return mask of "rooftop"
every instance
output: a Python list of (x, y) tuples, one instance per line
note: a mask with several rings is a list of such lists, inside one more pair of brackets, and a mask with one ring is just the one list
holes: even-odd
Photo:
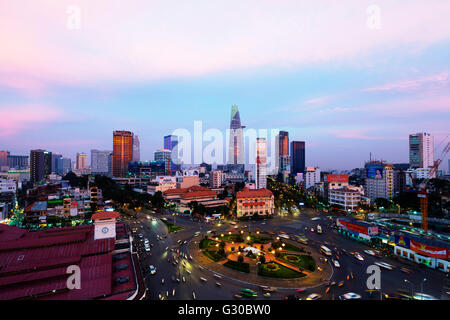
[(241, 191), (237, 192), (236, 198), (240, 198), (259, 197), (272, 197), (273, 195), (271, 191), (265, 188), (257, 189), (250, 189), (246, 187)]

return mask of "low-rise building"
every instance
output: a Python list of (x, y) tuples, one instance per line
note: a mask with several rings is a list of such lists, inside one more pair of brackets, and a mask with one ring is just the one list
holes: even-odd
[(245, 187), (242, 191), (237, 192), (236, 197), (236, 201), (237, 205), (236, 214), (237, 218), (268, 217), (273, 215), (274, 211), (274, 198), (273, 193), (269, 190), (265, 188), (257, 189), (252, 190)]
[(331, 205), (338, 205), (342, 206), (345, 211), (355, 211), (357, 210), (361, 200), (361, 195), (359, 191), (352, 189), (348, 187), (344, 187), (337, 189), (330, 189), (328, 194), (329, 194), (328, 200)]

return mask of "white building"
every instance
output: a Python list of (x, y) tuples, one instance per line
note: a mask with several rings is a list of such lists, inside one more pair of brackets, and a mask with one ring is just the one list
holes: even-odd
[(267, 184), (267, 140), (264, 138), (257, 138), (256, 143), (256, 187), (257, 189), (266, 188)]
[(7, 192), (11, 192), (15, 193), (16, 191), (16, 181), (11, 179), (0, 179), (0, 193)]
[(328, 190), (329, 194), (328, 200), (331, 205), (339, 205), (343, 207), (346, 211), (350, 210), (351, 211), (356, 211), (360, 203), (361, 199), (361, 194), (359, 190), (347, 187), (332, 189)]
[(217, 188), (221, 187), (222, 183), (222, 171), (220, 170), (215, 170), (217, 171), (212, 171), (209, 175), (210, 179), (209, 183), (212, 188)]
[(320, 176), (321, 172), (319, 167), (307, 167), (305, 173), (305, 185), (306, 189), (308, 189), (316, 184), (316, 183), (320, 183)]
[(409, 153), (410, 167), (414, 169), (415, 168), (426, 168), (434, 166), (434, 137), (428, 133), (423, 132), (409, 135)]

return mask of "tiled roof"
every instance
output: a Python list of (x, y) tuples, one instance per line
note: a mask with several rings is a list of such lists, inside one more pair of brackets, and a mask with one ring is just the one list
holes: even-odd
[(103, 219), (117, 218), (119, 217), (119, 213), (115, 211), (104, 211), (100, 212), (93, 214), (91, 218), (92, 220)]
[[(120, 299), (127, 296), (135, 290), (136, 284), (131, 256), (127, 256), (123, 262), (129, 264), (127, 269), (115, 272), (113, 265), (112, 256), (115, 246), (115, 238), (94, 240), (94, 225), (63, 228), (33, 232), (6, 225), (0, 225), (0, 300), (32, 298), (33, 299), (55, 299), (59, 300), (80, 299), (95, 299), (108, 297), (112, 299)], [(81, 272), (81, 289), (68, 290), (66, 284), (68, 275), (66, 271), (69, 265), (79, 265)], [(120, 285), (114, 281), (119, 276), (129, 276), (130, 281)], [(117, 224), (120, 233), (127, 233), (123, 225)]]
[(271, 191), (265, 188), (257, 189), (251, 189), (245, 188), (241, 191), (237, 192), (236, 198), (241, 198), (260, 197), (272, 197), (273, 195)]

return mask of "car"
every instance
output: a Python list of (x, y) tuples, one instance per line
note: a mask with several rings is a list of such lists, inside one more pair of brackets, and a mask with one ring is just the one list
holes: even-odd
[(340, 264), (338, 260), (333, 259), (333, 263), (336, 268), (339, 268), (340, 266)]
[(372, 256), (376, 256), (376, 255), (375, 251), (371, 250), (363, 250), (363, 252)]
[(242, 296), (238, 294), (236, 294), (232, 296), (236, 299), (242, 299)]
[(344, 300), (361, 299), (361, 295), (351, 292), (344, 294), (340, 296), (339, 295), (339, 299)]
[(221, 287), (223, 285), (221, 283), (217, 282), (215, 283), (217, 287)]
[(193, 260), (192, 256), (190, 254), (189, 256), (189, 260)]
[(337, 285), (338, 287), (343, 286), (344, 282), (345, 281), (340, 281)]
[(314, 228), (311, 228), (310, 231), (313, 232), (314, 232)]
[(383, 262), (375, 262), (374, 264), (382, 268), (390, 270), (393, 270), (394, 267), (391, 265), (387, 263)]
[(306, 291), (306, 288), (305, 288), (301, 287), (303, 288), (299, 288), (295, 291), (299, 293)]
[(317, 300), (321, 298), (322, 296), (320, 294), (316, 293), (313, 293), (309, 295), (306, 299), (307, 300)]
[(192, 291), (192, 295), (194, 300), (196, 300), (196, 296), (194, 291)]
[(173, 289), (172, 294), (172, 296), (175, 296), (175, 291), (176, 293), (175, 289)]
[(192, 274), (190, 273), (192, 272), (186, 269), (186, 271), (188, 274)]
[(186, 282), (186, 279), (183, 275), (182, 280), (184, 282)]
[(146, 252), (149, 252), (150, 251), (150, 247), (146, 246), (145, 249)]
[(247, 288), (245, 288), (240, 290), (241, 295), (249, 297), (257, 297), (258, 295), (255, 291)]
[(364, 259), (359, 253), (355, 252), (354, 255), (356, 259), (360, 261), (364, 261)]
[(219, 280), (223, 278), (219, 275), (215, 274), (214, 273), (214, 278), (219, 279)]
[(178, 265), (177, 264), (176, 261), (173, 261), (172, 264), (174, 266)]
[(440, 300), (430, 295), (422, 293), (415, 293), (413, 297), (414, 300)]
[(138, 234), (139, 238), (143, 239), (141, 238), (143, 238), (143, 234), (141, 233)]
[(152, 265), (150, 265), (149, 269), (151, 274), (153, 275), (156, 274), (156, 267), (155, 267)]
[(187, 244), (187, 240), (186, 239), (183, 243), (183, 244)]
[(200, 280), (204, 282), (207, 282), (207, 279), (203, 277), (200, 277)]
[(268, 292), (264, 293), (263, 296), (267, 298), (271, 297), (271, 294)]
[(404, 272), (405, 273), (409, 274), (413, 273), (413, 271), (404, 267), (403, 267), (399, 269), (401, 270), (400, 271)]

